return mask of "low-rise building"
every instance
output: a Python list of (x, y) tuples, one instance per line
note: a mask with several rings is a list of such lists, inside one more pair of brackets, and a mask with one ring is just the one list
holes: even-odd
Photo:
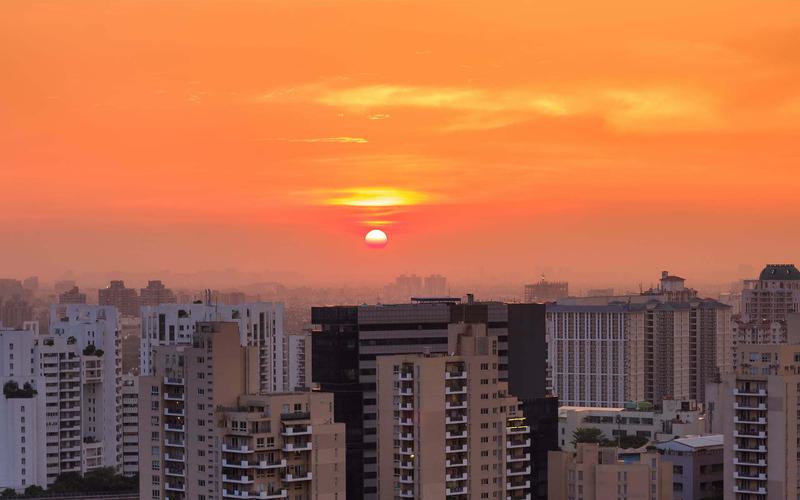
[(613, 440), (626, 436), (638, 436), (647, 438), (651, 442), (669, 441), (676, 437), (706, 433), (706, 420), (701, 410), (694, 402), (688, 401), (664, 400), (660, 408), (655, 408), (649, 405), (632, 403), (624, 407), (616, 408), (563, 406), (559, 408), (559, 444), (563, 451), (574, 451), (573, 436), (577, 429), (598, 428), (606, 439)]
[(673, 475), (671, 463), (664, 461), (658, 453), (639, 450), (632, 451), (628, 450), (624, 451), (611, 447), (601, 447), (597, 444), (580, 443), (576, 451), (549, 451), (548, 474), (548, 499), (562, 499), (603, 500), (607, 499), (646, 500), (672, 500)]
[(724, 460), (723, 445), (724, 437), (720, 434), (681, 437), (667, 442), (657, 444), (656, 447), (662, 455), (662, 460), (672, 464), (673, 472), (673, 500), (702, 500), (712, 498), (722, 498), (723, 492), (723, 468)]

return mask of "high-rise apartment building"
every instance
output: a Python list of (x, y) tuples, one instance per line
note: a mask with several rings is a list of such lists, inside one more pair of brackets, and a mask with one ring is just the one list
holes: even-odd
[(222, 445), (222, 498), (272, 498), (335, 500), (345, 498), (345, 424), (333, 422), (333, 395), (319, 392), (297, 392), (239, 396), (237, 406), (221, 408), (218, 413), (219, 440)]
[(69, 290), (64, 292), (59, 295), (59, 304), (86, 304), (86, 293), (81, 293), (78, 287), (74, 286)]
[(447, 292), (447, 277), (437, 274), (432, 274), (424, 278), (424, 292), (427, 297), (439, 297), (446, 296)]
[(139, 299), (140, 306), (157, 306), (163, 304), (173, 304), (177, 302), (176, 297), (172, 290), (168, 289), (160, 280), (149, 280), (146, 288), (141, 288)]
[[(434, 354), (448, 354), (448, 330), (450, 323), (485, 323), (489, 335), (498, 338), (498, 381), (508, 381), (510, 393), (522, 401), (525, 416), (536, 413), (536, 428), (531, 424), (531, 434), (542, 437), (534, 446), (533, 453), (542, 456), (550, 449), (557, 449), (557, 416), (555, 398), (546, 398), (546, 353), (544, 325), (544, 306), (539, 304), (469, 303), (461, 304), (459, 299), (420, 299), (408, 304), (322, 307), (312, 307), (313, 380), (323, 391), (335, 393), (335, 419), (347, 423), (348, 499), (376, 499), (378, 494), (377, 411), (376, 371), (378, 358), (389, 355), (429, 353)], [(546, 465), (545, 461), (532, 464), (544, 486)], [(533, 472), (531, 476), (532, 484), (537, 481)]]
[(61, 474), (69, 472), (83, 473), (99, 467), (120, 467), (122, 463), (122, 408), (120, 348), (116, 309), (83, 305), (60, 305), (51, 307), (50, 329), (48, 333), (40, 332), (36, 323), (27, 323), (24, 330), (0, 331), (0, 382), (3, 386), (4, 396), (0, 401), (0, 473), (0, 488), (23, 489), (31, 485), (48, 486)]
[(705, 384), (732, 369), (733, 351), (729, 307), (715, 300), (698, 298), (695, 291), (684, 286), (684, 280), (664, 272), (660, 286), (643, 294), (617, 297), (569, 298), (547, 305), (547, 321), (549, 360), (555, 390), (562, 404), (572, 406), (598, 406), (621, 407), (625, 402), (645, 400), (657, 404), (666, 399), (705, 401)]
[(14, 295), (7, 298), (0, 303), (0, 325), (6, 328), (19, 329), (23, 327), (24, 323), (33, 320), (33, 308), (29, 302), (20, 295)]
[(232, 498), (276, 499), (281, 498), (335, 499), (342, 497), (345, 487), (344, 425), (332, 421), (332, 395), (308, 392), (252, 395), (260, 390), (259, 372), (260, 366), (257, 346), (240, 346), (240, 331), (238, 322), (198, 322), (189, 343), (156, 346), (153, 350), (152, 373), (139, 379), (140, 477), (140, 494), (142, 499), (206, 500)]
[(139, 298), (135, 289), (125, 287), (124, 281), (118, 280), (112, 280), (107, 288), (98, 289), (98, 303), (101, 305), (108, 305), (116, 307), (120, 315), (125, 316), (138, 317), (140, 313), (140, 309)]
[(192, 336), (198, 322), (219, 321), (231, 321), (238, 324), (241, 346), (253, 346), (257, 348), (260, 364), (261, 392), (291, 391), (307, 387), (306, 363), (307, 350), (307, 334), (289, 337), (285, 335), (283, 326), (284, 306), (280, 303), (257, 302), (237, 305), (196, 303), (190, 304), (164, 304), (154, 307), (143, 307), (141, 313), (141, 347), (140, 358), (142, 374), (149, 373), (152, 368), (152, 351), (158, 345), (186, 345), (192, 342)]
[(139, 379), (139, 427), (140, 433), (139, 460), (140, 499), (177, 499), (209, 500), (222, 498), (221, 451), (216, 427), (215, 414), (217, 407), (234, 405), (239, 395), (258, 390), (258, 369), (255, 348), (242, 348), (239, 343), (239, 329), (237, 323), (223, 322), (199, 322), (191, 333), (190, 341), (186, 344), (160, 345), (153, 348), (151, 370)]
[(138, 424), (139, 414), (138, 408), (139, 384), (138, 376), (128, 374), (124, 374), (122, 380), (122, 473), (127, 476), (132, 476), (139, 473), (139, 444), (140, 436)]
[(493, 498), (519, 499), (530, 498), (530, 437), (519, 399), (508, 394), (508, 384), (498, 380), (498, 338), (488, 335), (486, 323), (451, 323), (448, 327), (449, 355), (430, 355), (418, 354), (383, 356), (377, 359), (378, 498), (383, 499), (408, 498), (443, 498), (452, 497), (470, 499)]
[(800, 402), (800, 315), (787, 315), (787, 343), (740, 345), (740, 362), (734, 372), (723, 375), (720, 382), (709, 386), (709, 409), (713, 432), (724, 434), (724, 478), (725, 498), (741, 500), (797, 498), (800, 493)]
[(786, 318), (787, 314), (800, 311), (800, 271), (793, 264), (770, 264), (765, 267), (757, 280), (746, 280), (741, 295), (741, 312), (734, 325), (737, 344), (768, 343), (786, 342)]
[(672, 464), (664, 460), (658, 453), (652, 452), (621, 450), (611, 447), (600, 447), (596, 444), (580, 443), (576, 452), (554, 451), (550, 453), (548, 486), (550, 499), (572, 499), (595, 500), (616, 499), (639, 500), (671, 500), (673, 496), (673, 471)]
[(568, 282), (556, 282), (546, 281), (543, 275), (541, 281), (533, 284), (528, 284), (524, 286), (524, 303), (535, 303), (552, 302), (569, 296), (569, 287)]

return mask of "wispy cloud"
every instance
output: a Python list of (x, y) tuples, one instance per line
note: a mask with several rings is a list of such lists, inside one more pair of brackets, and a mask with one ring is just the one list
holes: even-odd
[(329, 143), (352, 144), (365, 144), (369, 142), (366, 138), (358, 137), (340, 136), (342, 137), (332, 137), (310, 138), (276, 138), (270, 139), (270, 141), (296, 143)]
[(318, 204), (338, 206), (365, 207), (396, 207), (418, 205), (430, 201), (432, 195), (420, 191), (382, 186), (359, 186), (337, 189), (321, 189), (298, 192), (298, 196), (307, 198)]
[(472, 88), (441, 86), (411, 86), (384, 84), (342, 87), (338, 83), (329, 85), (317, 84), (293, 88), (291, 92), (273, 91), (261, 97), (264, 101), (289, 99), (310, 102), (366, 114), (371, 119), (383, 119), (389, 115), (385, 113), (373, 113), (372, 109), (415, 108), (449, 111), (445, 129), (487, 129), (505, 126), (539, 117), (567, 118), (572, 117), (599, 117), (615, 130), (626, 132), (665, 132), (710, 129), (718, 128), (723, 122), (716, 104), (712, 98), (698, 90), (679, 86), (635, 87), (597, 85), (587, 89), (563, 89), (556, 91), (533, 88)]

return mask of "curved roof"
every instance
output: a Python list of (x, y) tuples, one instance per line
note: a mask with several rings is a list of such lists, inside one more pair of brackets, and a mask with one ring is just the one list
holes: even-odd
[(800, 280), (800, 271), (792, 264), (768, 264), (762, 271), (759, 277), (759, 280)]

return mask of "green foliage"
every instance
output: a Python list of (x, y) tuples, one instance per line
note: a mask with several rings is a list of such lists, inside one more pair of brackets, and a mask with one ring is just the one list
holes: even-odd
[(600, 429), (594, 428), (577, 428), (573, 433), (572, 445), (579, 443), (603, 443), (606, 439), (606, 438)]
[(18, 382), (12, 380), (5, 383), (3, 387), (3, 393), (5, 397), (9, 399), (20, 398), (31, 398), (38, 393), (28, 381), (20, 389)]
[(29, 485), (24, 491), (24, 495), (27, 497), (38, 497), (43, 495), (47, 492), (45, 489), (39, 486), (35, 485)]
[(0, 494), (0, 498), (17, 498), (17, 495), (15, 490), (11, 488), (7, 488), (1, 491)]
[(645, 446), (649, 443), (649, 439), (645, 437), (633, 435), (627, 435), (620, 438), (619, 443), (619, 447), (624, 449), (635, 448), (639, 448)]

